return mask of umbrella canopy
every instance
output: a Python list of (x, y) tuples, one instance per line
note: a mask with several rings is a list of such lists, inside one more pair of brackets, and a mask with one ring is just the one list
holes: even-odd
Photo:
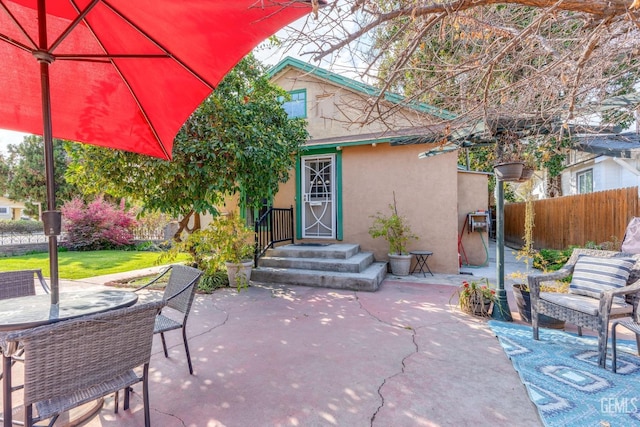
[(43, 217), (49, 241), (52, 294), (52, 303), (58, 303), (57, 246), (60, 218), (55, 205), (52, 138), (55, 137), (170, 159), (174, 137), (186, 119), (211, 92), (227, 72), (256, 45), (282, 27), (309, 12), (316, 1), (264, 0), (0, 0), (0, 127), (44, 136), (47, 185), (47, 211)]

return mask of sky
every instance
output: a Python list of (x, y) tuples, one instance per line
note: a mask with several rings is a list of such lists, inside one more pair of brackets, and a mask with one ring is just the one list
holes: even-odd
[(28, 135), (28, 134), (12, 131), (0, 129), (0, 152), (4, 154), (8, 153), (7, 147), (10, 143), (15, 145), (20, 144), (23, 140), (24, 136)]

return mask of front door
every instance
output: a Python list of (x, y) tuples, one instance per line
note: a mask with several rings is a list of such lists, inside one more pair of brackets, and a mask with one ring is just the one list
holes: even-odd
[(335, 155), (331, 155), (311, 156), (302, 157), (302, 216), (302, 238), (319, 238), (336, 239), (335, 178)]

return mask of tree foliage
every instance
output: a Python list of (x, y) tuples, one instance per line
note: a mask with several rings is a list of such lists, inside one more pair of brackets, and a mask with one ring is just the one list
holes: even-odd
[[(37, 201), (46, 207), (46, 184), (44, 160), (44, 143), (42, 137), (30, 135), (24, 138), (23, 142), (17, 145), (9, 144), (8, 149), (9, 153), (7, 157), (2, 159), (2, 163), (0, 167), (4, 179), (0, 181), (1, 190), (11, 199), (21, 201), (26, 201), (28, 206), (27, 213), (36, 216), (38, 212), (34, 205)], [(75, 186), (67, 182), (64, 177), (69, 160), (61, 140), (53, 140), (55, 175), (55, 183), (57, 200), (59, 204), (71, 199), (76, 192)]]
[(456, 119), (434, 119), (432, 131), (453, 140), (455, 130), (461, 130), (466, 143), (481, 143), (498, 139), (502, 132), (515, 132), (554, 153), (567, 136), (592, 128), (594, 115), (602, 119), (601, 125), (616, 125), (618, 130), (629, 126), (640, 101), (636, 86), (640, 75), (637, 40), (640, 35), (639, 2), (624, 0), (603, 1), (475, 0), (340, 0), (320, 10), (318, 21), (308, 20), (305, 25), (290, 31), (285, 49), (303, 45), (302, 52), (336, 65), (349, 61), (363, 79), (379, 87), (380, 95), (371, 102), (365, 121), (385, 120), (379, 113), (386, 90), (403, 95), (406, 103), (425, 102), (456, 114)]
[(67, 177), (82, 188), (84, 192), (97, 194), (105, 192), (118, 196), (132, 197), (142, 202), (145, 210), (165, 212), (175, 217), (188, 217), (193, 213), (217, 213), (216, 206), (222, 203), (225, 196), (242, 190), (248, 200), (256, 203), (276, 192), (279, 183), (288, 179), (290, 169), (294, 166), (296, 153), (307, 136), (304, 120), (289, 120), (281, 105), (281, 98), (288, 96), (285, 92), (269, 83), (263, 66), (250, 55), (237, 65), (186, 122), (176, 137), (173, 152), (173, 160), (169, 162), (136, 154), (90, 146), (75, 145), (69, 147), (73, 161)]

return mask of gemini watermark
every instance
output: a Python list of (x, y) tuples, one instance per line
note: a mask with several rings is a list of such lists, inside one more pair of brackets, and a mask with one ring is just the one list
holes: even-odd
[(612, 397), (610, 398), (602, 398), (600, 401), (600, 409), (602, 413), (609, 414), (628, 414), (637, 413), (640, 406), (640, 398), (634, 397), (630, 398), (624, 397)]

